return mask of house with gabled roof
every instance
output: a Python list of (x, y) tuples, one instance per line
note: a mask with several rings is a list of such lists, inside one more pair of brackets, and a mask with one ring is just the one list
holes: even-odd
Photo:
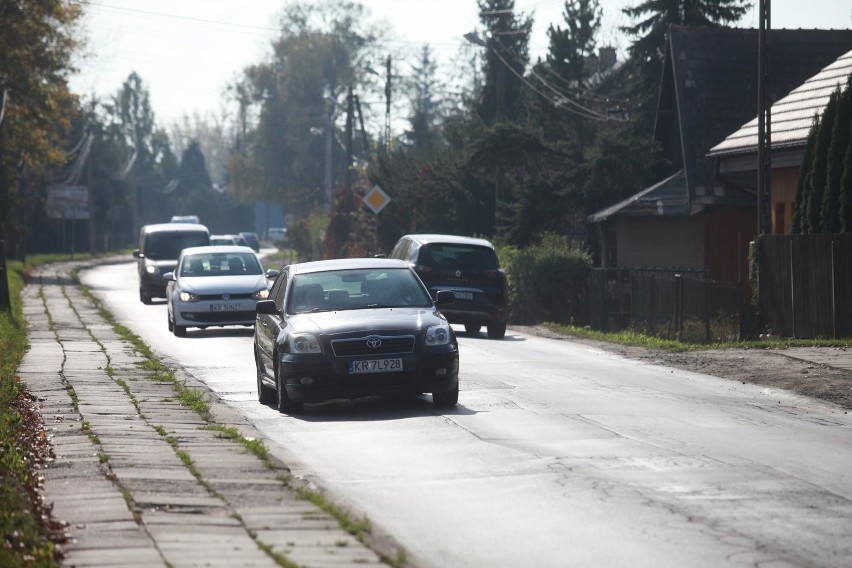
[[(816, 117), (821, 117), (833, 91), (844, 87), (852, 73), (852, 49), (843, 54), (771, 106), (771, 220), (772, 234), (789, 234), (800, 169), (803, 162), (808, 135)], [(754, 118), (712, 148), (707, 156), (716, 161), (718, 177), (724, 183), (756, 188), (758, 133), (758, 116)]]
[[(715, 280), (734, 282), (747, 272), (747, 245), (757, 232), (755, 179), (753, 184), (727, 183), (717, 176), (716, 161), (707, 154), (727, 136), (757, 115), (757, 64), (758, 30), (747, 29), (670, 26), (654, 128), (654, 139), (662, 149), (664, 160), (657, 174), (659, 181), (629, 198), (590, 215), (586, 220), (595, 228), (598, 265), (605, 267), (670, 267), (708, 270)], [(769, 42), (772, 47), (771, 94), (773, 99), (779, 99), (852, 47), (852, 30), (769, 30)]]

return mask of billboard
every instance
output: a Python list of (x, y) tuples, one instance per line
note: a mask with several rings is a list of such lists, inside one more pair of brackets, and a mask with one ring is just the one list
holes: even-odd
[(47, 216), (52, 219), (89, 220), (89, 199), (87, 186), (53, 186), (48, 189), (47, 203), (46, 208)]

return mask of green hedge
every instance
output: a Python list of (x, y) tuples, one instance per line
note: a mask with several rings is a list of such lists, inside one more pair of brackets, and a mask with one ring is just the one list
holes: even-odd
[(539, 243), (522, 249), (508, 246), (498, 247), (498, 255), (509, 280), (509, 322), (517, 324), (534, 324), (546, 321), (568, 324), (582, 322), (585, 318), (585, 299), (587, 295), (589, 271), (592, 263), (591, 256), (583, 248), (556, 234), (545, 234)]

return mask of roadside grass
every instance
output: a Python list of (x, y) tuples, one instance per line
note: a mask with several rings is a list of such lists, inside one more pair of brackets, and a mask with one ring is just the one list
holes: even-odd
[(294, 249), (279, 249), (275, 252), (264, 256), (262, 259), (263, 266), (267, 269), (272, 269), (279, 270), (285, 266), (298, 262), (299, 262), (298, 255)]
[[(28, 348), (26, 325), (23, 316), (20, 294), (24, 284), (24, 266), (19, 261), (7, 261), (7, 274), (0, 273), (0, 277), (7, 277), (10, 289), (11, 310), (0, 310), (0, 533), (2, 537), (0, 544), (0, 566), (8, 567), (29, 566), (56, 566), (54, 539), (58, 534), (42, 520), (42, 506), (38, 498), (39, 478), (39, 458), (33, 450), (29, 420), (26, 409), (31, 409), (33, 402), (15, 373)], [(39, 435), (45, 435), (41, 429)]]
[(734, 341), (720, 341), (708, 343), (691, 342), (687, 341), (683, 342), (663, 338), (633, 330), (625, 330), (614, 332), (603, 332), (584, 327), (559, 324), (551, 322), (545, 322), (540, 325), (554, 332), (568, 336), (632, 346), (640, 346), (674, 352), (680, 352), (701, 350), (739, 348), (752, 349), (785, 349), (791, 347), (849, 347), (852, 343), (852, 338), (830, 339), (826, 338), (810, 339), (801, 339), (766, 337), (754, 340)]

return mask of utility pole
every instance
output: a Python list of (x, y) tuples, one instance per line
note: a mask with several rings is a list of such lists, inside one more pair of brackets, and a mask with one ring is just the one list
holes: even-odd
[(385, 92), (386, 102), (385, 125), (385, 151), (387, 155), (390, 151), (391, 119), (391, 108), (392, 86), (392, 60), (389, 54), (386, 61), (386, 79)]
[(760, 0), (759, 4), (758, 67), (758, 159), (757, 224), (758, 234), (771, 234), (771, 150), (771, 97), (769, 81), (770, 73), (769, 69), (770, 51), (768, 33), (771, 28), (770, 7), (770, 0)]
[[(5, 311), (9, 311), (11, 307), (6, 258), (5, 251), (5, 233), (3, 227), (3, 219), (0, 215), (0, 310)], [(0, 148), (2, 148), (2, 139), (3, 125), (7, 99), (7, 91), (4, 84), (0, 83)], [(5, 174), (3, 162), (0, 159), (0, 184), (5, 184)], [(0, 187), (1, 192), (4, 188)]]
[(353, 147), (353, 129), (354, 107), (354, 96), (352, 87), (350, 86), (347, 92), (347, 110), (345, 130), (346, 159), (345, 166), (345, 194), (344, 198), (348, 204), (352, 190), (353, 174), (352, 169)]

